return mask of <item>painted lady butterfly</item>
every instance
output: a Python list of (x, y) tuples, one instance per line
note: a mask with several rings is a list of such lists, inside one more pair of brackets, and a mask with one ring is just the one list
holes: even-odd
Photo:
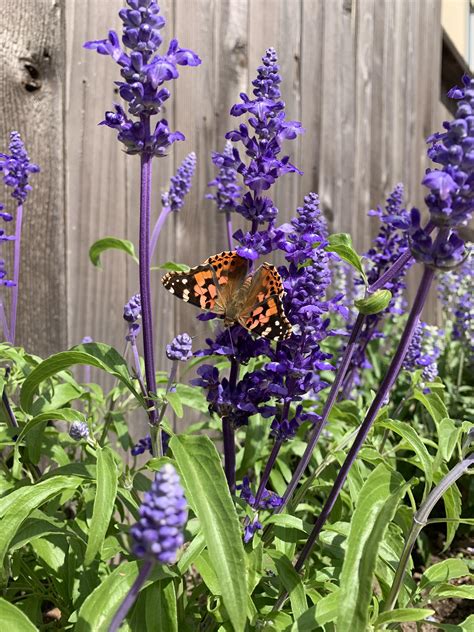
[(292, 327), (285, 314), (282, 299), (284, 292), (282, 281), (276, 267), (268, 263), (263, 263), (255, 272), (248, 274), (249, 261), (233, 251), (227, 251), (210, 257), (201, 265), (194, 267), (188, 272), (169, 272), (161, 280), (166, 289), (185, 301), (211, 312), (224, 319), (224, 326), (228, 327), (237, 322), (252, 333), (274, 340), (286, 339), (291, 335)]

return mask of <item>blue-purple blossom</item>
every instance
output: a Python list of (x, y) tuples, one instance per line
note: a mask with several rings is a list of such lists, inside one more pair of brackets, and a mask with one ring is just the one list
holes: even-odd
[(403, 367), (406, 371), (413, 372), (418, 369), (422, 369), (422, 379), (427, 382), (431, 382), (435, 380), (438, 374), (438, 367), (437, 363), (442, 350), (439, 343), (442, 333), (437, 327), (428, 325), (423, 322), (419, 322), (407, 351), (404, 362)]
[[(11, 287), (15, 286), (15, 282), (6, 278), (8, 273), (6, 269), (6, 263), (4, 259), (0, 257), (0, 286)], [(3, 212), (4, 205), (0, 204), (0, 218), (7, 222), (11, 221), (12, 218), (10, 214)], [(8, 241), (15, 238), (11, 236), (6, 235), (4, 230), (0, 228), (0, 248), (2, 241)]]
[(452, 338), (461, 342), (469, 363), (474, 365), (474, 295), (473, 290), (474, 268), (474, 256), (471, 249), (470, 253), (465, 262), (457, 268), (441, 275), (439, 282), (439, 295), (443, 304), (446, 318), (452, 322)]
[(166, 352), (167, 358), (171, 360), (182, 361), (186, 361), (192, 357), (192, 338), (187, 333), (183, 333), (177, 335), (172, 341), (171, 343), (166, 346)]
[(165, 26), (165, 20), (159, 13), (159, 8), (156, 0), (127, 0), (127, 7), (120, 10), (119, 15), (123, 23), (122, 46), (117, 32), (110, 30), (107, 39), (85, 42), (84, 47), (104, 55), (109, 55), (120, 67), (123, 81), (116, 82), (121, 96), (128, 104), (129, 114), (140, 119), (131, 119), (120, 105), (115, 105), (115, 112), (107, 112), (103, 124), (117, 130), (119, 140), (125, 144), (127, 153), (133, 154), (145, 151), (157, 156), (163, 156), (172, 143), (185, 137), (179, 132), (171, 132), (165, 119), (158, 122), (150, 135), (145, 120), (159, 113), (163, 104), (170, 96), (169, 90), (163, 86), (165, 82), (176, 79), (179, 75), (178, 66), (197, 66), (202, 62), (193, 51), (180, 47), (175, 39), (171, 40), (166, 54), (160, 55), (157, 51), (162, 42), (160, 31)]
[(178, 211), (183, 207), (185, 198), (191, 187), (192, 179), (196, 166), (196, 154), (192, 152), (186, 156), (177, 170), (176, 174), (171, 178), (171, 182), (169, 190), (162, 194), (162, 202), (163, 206), (168, 208), (172, 211)]
[(251, 541), (254, 535), (257, 530), (262, 530), (263, 526), (256, 516), (251, 523), (244, 526), (244, 543)]
[(89, 435), (89, 429), (87, 423), (83, 422), (76, 421), (71, 424), (69, 431), (69, 434), (72, 439), (79, 441), (83, 439), (87, 439)]
[(123, 315), (124, 320), (130, 323), (135, 323), (141, 316), (141, 301), (140, 294), (138, 293), (133, 296), (130, 299), (124, 306)]
[(248, 477), (244, 477), (241, 485), (236, 486), (240, 491), (240, 497), (248, 503), (253, 509), (271, 510), (270, 511), (282, 505), (282, 498), (276, 494), (276, 493), (265, 488), (260, 501), (257, 506), (255, 497), (251, 489)]
[(416, 259), (428, 266), (444, 269), (455, 267), (461, 263), (465, 256), (464, 242), (458, 235), (455, 229), (468, 223), (472, 217), (474, 206), (474, 79), (466, 75), (463, 78), (463, 87), (450, 90), (447, 96), (459, 101), (454, 120), (443, 122), (444, 132), (434, 134), (428, 138), (428, 157), (434, 162), (443, 166), (439, 169), (428, 169), (422, 183), (428, 188), (429, 192), (425, 199), (429, 212), (430, 224), (444, 230), (438, 237), (432, 239), (427, 230), (420, 225), (420, 214), (416, 209), (412, 212), (410, 234), (412, 251)]
[(212, 158), (213, 162), (219, 169), (217, 176), (213, 180), (208, 183), (208, 187), (215, 187), (215, 192), (206, 194), (205, 198), (214, 200), (218, 211), (229, 213), (235, 211), (239, 202), (241, 195), (241, 188), (237, 183), (237, 173), (233, 156), (233, 147), (231, 141), (226, 141), (225, 147), (223, 153), (213, 153)]
[(23, 204), (26, 199), (28, 192), (32, 190), (29, 180), (30, 174), (39, 172), (39, 166), (31, 162), (20, 135), (17, 131), (12, 131), (10, 137), (9, 154), (0, 153), (0, 172), (3, 172), (3, 179), (5, 184), (13, 189), (11, 194), (13, 198), (17, 199), (19, 204)]
[(132, 456), (137, 456), (147, 451), (152, 455), (152, 444), (151, 437), (148, 433), (146, 436), (142, 438), (132, 447), (131, 452)]
[(157, 561), (163, 564), (175, 564), (177, 557), (177, 552), (184, 542), (183, 530), (187, 519), (187, 504), (179, 477), (173, 465), (166, 463), (157, 473), (149, 491), (145, 495), (144, 501), (140, 507), (139, 512), (140, 518), (137, 524), (132, 527), (131, 534), (133, 541), (133, 552), (138, 557)]

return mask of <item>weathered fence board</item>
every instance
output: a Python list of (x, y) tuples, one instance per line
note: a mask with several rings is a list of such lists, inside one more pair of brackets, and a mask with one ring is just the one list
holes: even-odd
[[(239, 122), (228, 114), (240, 91), (247, 90), (267, 46), (277, 47), (283, 76), (282, 90), (289, 117), (302, 121), (307, 133), (287, 145), (295, 164), (304, 171), (304, 176), (288, 175), (277, 185), (275, 199), (284, 222), (311, 189), (318, 193), (333, 230), (351, 232), (359, 250), (367, 248), (378, 226), (366, 213), (383, 199), (398, 181), (403, 181), (409, 204), (422, 205), (423, 192), (419, 182), (426, 167), (425, 136), (441, 127), (440, 89), (441, 37), (439, 0), (168, 0), (159, 3), (167, 22), (165, 37), (176, 36), (182, 45), (197, 51), (204, 61), (198, 69), (182, 68), (165, 113), (172, 127), (187, 135), (166, 160), (154, 161), (154, 218), (160, 211), (160, 193), (183, 157), (192, 150), (197, 153), (198, 167), (192, 191), (183, 210), (169, 219), (161, 236), (154, 265), (171, 259), (193, 264), (226, 247), (224, 220), (204, 196), (215, 172), (210, 160), (211, 151), (223, 149), (225, 132)], [(79, 342), (86, 334), (121, 348), (125, 329), (120, 315), (125, 300), (138, 289), (136, 265), (121, 253), (105, 253), (102, 270), (94, 269), (88, 260), (88, 246), (98, 238), (111, 234), (137, 242), (139, 178), (137, 158), (123, 154), (112, 130), (96, 125), (119, 98), (112, 82), (119, 77), (113, 61), (82, 49), (84, 40), (104, 37), (109, 28), (121, 29), (117, 13), (122, 0), (21, 1), (14, 4), (1, 0), (0, 32), (5, 60), (0, 75), (4, 104), (0, 118), (1, 143), (6, 144), (8, 129), (19, 128), (24, 135), (32, 157), (41, 164), (44, 173), (36, 178), (26, 226), (19, 342), (42, 355)], [(162, 366), (164, 343), (178, 331), (203, 332), (193, 310), (167, 294), (159, 282), (160, 272), (154, 272), (154, 309), (156, 316), (156, 346)], [(39, 90), (26, 90), (25, 58), (39, 71)], [(429, 304), (427, 319), (437, 318), (433, 302)]]

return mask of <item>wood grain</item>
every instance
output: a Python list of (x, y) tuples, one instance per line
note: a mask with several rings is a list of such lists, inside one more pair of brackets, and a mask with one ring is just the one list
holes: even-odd
[[(3, 62), (0, 67), (0, 89), (2, 104), (0, 111), (0, 151), (7, 151), (10, 131), (19, 130), (32, 161), (40, 165), (42, 172), (31, 177), (32, 188), (24, 207), (17, 335), (16, 343), (38, 354), (48, 354), (63, 348), (67, 345), (68, 329), (67, 308), (69, 299), (66, 277), (65, 218), (67, 213), (64, 190), (64, 181), (66, 170), (64, 138), (64, 48), (61, 5), (51, 0), (19, 0), (14, 3), (3, 1), (0, 7), (0, 38)], [(16, 208), (5, 187), (0, 199), (11, 212)], [(11, 241), (1, 252), (11, 256), (13, 245)], [(12, 270), (11, 258), (8, 256), (8, 270)]]
[[(288, 220), (310, 190), (318, 193), (333, 230), (351, 232), (357, 249), (366, 250), (379, 225), (366, 212), (382, 202), (398, 181), (405, 182), (408, 205), (423, 205), (422, 175), (427, 165), (425, 136), (441, 127), (442, 113), (439, 103), (441, 51), (440, 0), (164, 0), (160, 5), (166, 20), (164, 49), (171, 35), (200, 55), (204, 63), (198, 68), (180, 68), (180, 78), (170, 86), (172, 94), (164, 113), (173, 128), (184, 132), (187, 141), (177, 143), (167, 158), (155, 161), (153, 177), (154, 218), (160, 212), (160, 195), (183, 157), (192, 150), (197, 153), (198, 167), (192, 190), (182, 211), (170, 217), (160, 238), (155, 264), (171, 259), (193, 264), (226, 247), (224, 220), (204, 196), (215, 171), (209, 156), (224, 147), (224, 134), (241, 122), (228, 114), (241, 91), (249, 91), (262, 55), (270, 45), (277, 49), (283, 78), (282, 89), (289, 119), (301, 120), (307, 133), (284, 147), (304, 175), (285, 175), (273, 193), (283, 221)], [(92, 267), (87, 256), (91, 242), (109, 234), (137, 242), (139, 181), (138, 159), (124, 155), (111, 129), (96, 126), (118, 98), (113, 82), (118, 78), (117, 66), (110, 59), (82, 49), (84, 40), (105, 37), (109, 28), (121, 29), (117, 12), (122, 0), (94, 1), (22, 0), (14, 4), (0, 0), (0, 34), (5, 59), (0, 71), (3, 105), (0, 120), (2, 144), (6, 145), (8, 129), (18, 128), (24, 135), (32, 158), (43, 166), (27, 209), (21, 298), (19, 342), (44, 355), (78, 342), (87, 335), (122, 349), (124, 333), (122, 305), (138, 288), (137, 266), (122, 253), (105, 253), (101, 271)], [(166, 293), (159, 282), (160, 272), (154, 272), (155, 347), (160, 368), (167, 369), (164, 346), (175, 334), (186, 330), (202, 342), (207, 327), (195, 319), (196, 312)], [(433, 323), (439, 314), (436, 302), (430, 299), (425, 318)], [(32, 79), (29, 64), (39, 73)]]

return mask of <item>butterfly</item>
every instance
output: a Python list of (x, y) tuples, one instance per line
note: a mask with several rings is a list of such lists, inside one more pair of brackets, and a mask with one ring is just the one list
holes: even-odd
[(274, 265), (265, 262), (254, 272), (248, 273), (249, 261), (233, 251), (226, 251), (210, 257), (201, 265), (192, 268), (187, 272), (169, 272), (162, 279), (163, 286), (179, 298), (223, 318), (225, 328), (238, 323), (250, 332), (276, 341), (288, 338), (292, 332), (292, 327), (285, 314), (282, 298), (285, 294), (281, 277)]

